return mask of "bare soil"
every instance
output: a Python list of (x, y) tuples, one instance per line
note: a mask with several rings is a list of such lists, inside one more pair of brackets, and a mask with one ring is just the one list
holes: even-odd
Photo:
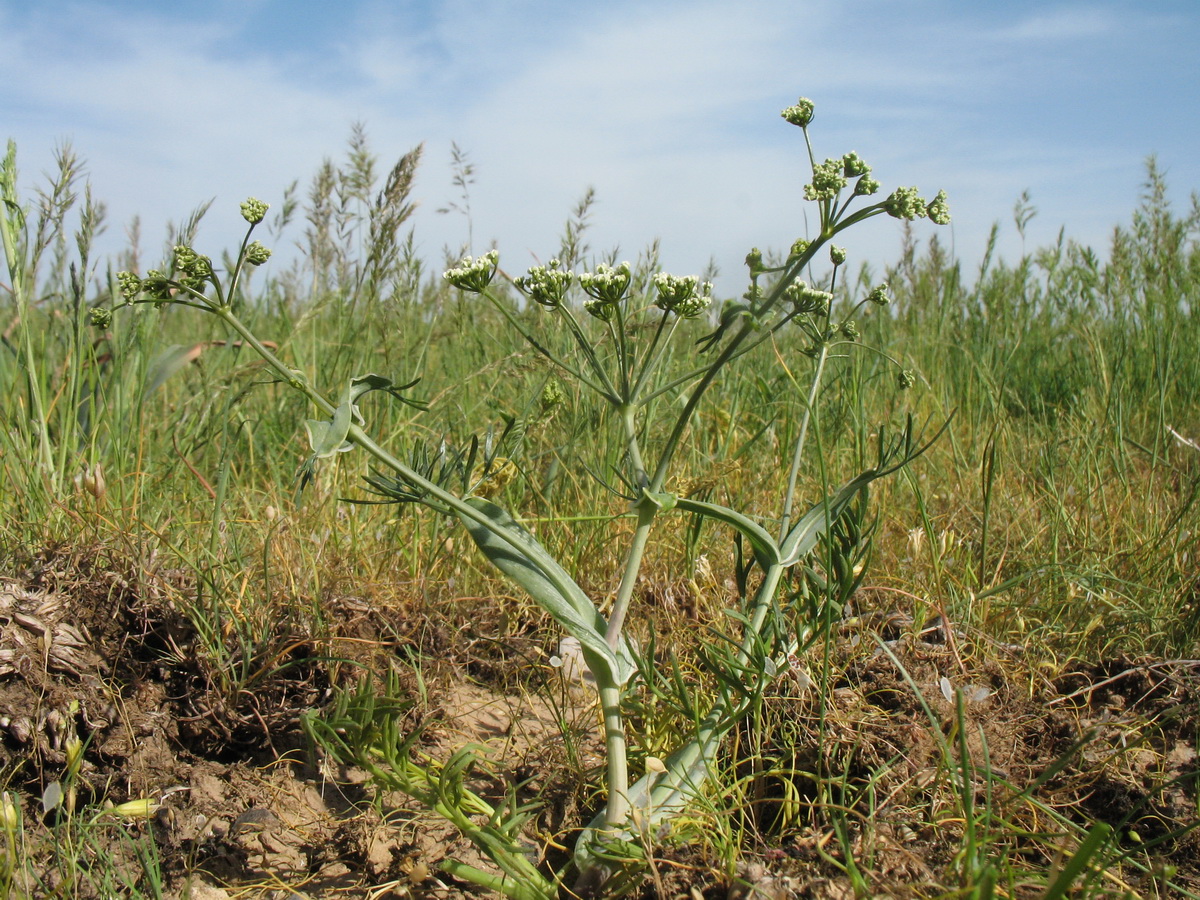
[[(37, 871), (22, 877), (29, 895), (104, 896), (85, 876), (106, 855), (135, 874), (139, 847), (154, 846), (169, 897), (468, 897), (470, 890), (437, 870), (448, 854), (477, 862), (445, 823), (399, 796), (378, 794), (359, 771), (334, 769), (305, 741), (299, 719), (358, 671), (347, 660), (383, 667), (415, 648), (432, 657), (457, 644), (456, 658), (411, 687), (429, 751), (436, 756), (470, 741), (485, 745), (501, 776), (545, 801), (530, 847), (554, 863), (597, 801), (577, 776), (601, 765), (595, 717), (585, 693), (530, 691), (531, 680), (557, 677), (546, 662), (556, 639), (549, 631), (478, 641), (457, 621), (386, 622), (353, 598), (331, 599), (332, 647), (291, 631), (268, 634), (247, 687), (231, 689), (219, 668), (200, 659), (200, 638), (180, 610), (171, 576), (135, 577), (100, 554), (58, 550), (0, 577), (0, 758), (5, 788), (20, 806), (27, 848)], [(738, 825), (758, 839), (735, 864), (707, 858), (702, 841), (665, 842), (643, 896), (853, 897), (843, 864), (847, 844), (881, 896), (935, 896), (949, 892), (967, 828), (948, 794), (965, 792), (1032, 837), (1010, 841), (1020, 865), (1053, 869), (1057, 815), (1074, 822), (1107, 821), (1136, 860), (1175, 869), (1174, 884), (1200, 892), (1200, 840), (1196, 831), (1200, 732), (1200, 667), (1194, 662), (1117, 659), (1062, 667), (955, 632), (944, 622), (920, 629), (890, 618), (846, 622), (831, 690), (821, 697), (809, 681), (820, 660), (806, 660), (770, 700), (755, 801)], [(69, 877), (56, 850), (55, 827), (69, 815), (87, 817), (100, 844), (85, 848)], [(839, 799), (865, 825), (838, 843), (821, 813), (818, 773), (843, 785)], [(1152, 876), (1132, 866), (1110, 873), (1113, 893), (1152, 891)], [(155, 802), (151, 817), (124, 817), (103, 809), (142, 799)], [(54, 782), (71, 788), (58, 808), (46, 812), (43, 801)], [(84, 748), (76, 777), (65, 779), (69, 748), (77, 738)]]

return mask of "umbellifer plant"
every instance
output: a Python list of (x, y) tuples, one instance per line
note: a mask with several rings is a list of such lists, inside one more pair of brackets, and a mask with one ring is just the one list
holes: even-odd
[[(418, 451), (402, 459), (375, 441), (359, 408), (367, 393), (382, 392), (411, 405), (404, 386), (376, 373), (355, 377), (333, 402), (255, 336), (235, 313), (233, 303), (244, 268), (265, 263), (270, 251), (251, 237), (267, 206), (254, 198), (241, 205), (249, 227), (232, 271), (221, 279), (208, 258), (185, 246), (176, 247), (173, 272), (119, 273), (122, 303), (174, 303), (214, 314), (253, 348), (286, 384), (306, 395), (324, 416), (306, 423), (313, 453), (301, 471), (306, 480), (319, 461), (355, 447), (373, 457), (372, 491), (394, 501), (420, 504), (460, 521), (482, 554), (577, 640), (598, 692), (606, 749), (606, 805), (579, 837), (569, 872), (545, 873), (530, 860), (516, 838), (529, 810), (514, 801), (495, 807), (465, 787), (465, 775), (477, 758), (469, 747), (444, 762), (422, 758), (389, 692), (377, 693), (367, 681), (328, 712), (308, 718), (308, 730), (329, 752), (364, 765), (389, 786), (400, 788), (450, 819), (500, 870), (500, 875), (450, 860), (446, 871), (515, 898), (552, 898), (571, 879), (575, 893), (596, 895), (621, 870), (637, 869), (640, 837), (655, 831), (702, 789), (723, 735), (746, 716), (766, 685), (817, 632), (815, 608), (789, 576), (821, 553), (828, 597), (856, 577), (852, 567), (838, 564), (838, 525), (859, 516), (869, 483), (894, 471), (918, 454), (910, 421), (895, 441), (880, 441), (877, 464), (801, 512), (797, 512), (797, 480), (809, 423), (828, 363), (858, 338), (852, 315), (863, 303), (887, 303), (887, 285), (879, 285), (846, 313), (835, 308), (832, 290), (847, 254), (832, 239), (861, 221), (878, 215), (949, 222), (944, 193), (926, 203), (914, 188), (898, 188), (881, 200), (869, 166), (855, 153), (816, 162), (808, 135), (814, 104), (803, 98), (781, 114), (804, 134), (812, 173), (803, 195), (817, 206), (819, 226), (812, 238), (797, 240), (782, 263), (770, 266), (756, 249), (746, 257), (750, 281), (744, 296), (711, 317), (714, 327), (690, 352), (694, 367), (682, 374), (667, 374), (662, 360), (682, 321), (710, 315), (711, 285), (661, 272), (639, 284), (629, 263), (576, 274), (554, 259), (511, 281), (528, 302), (539, 306), (571, 335), (569, 354), (559, 354), (530, 330), (494, 285), (498, 270), (497, 251), (466, 258), (443, 274), (450, 286), (485, 297), (559, 371), (603, 399), (620, 431), (624, 452), (619, 482), (634, 521), (614, 602), (606, 617), (568, 571), (506, 510), (488, 498), (482, 485), (500, 462), (476, 442), (456, 451)], [(694, 715), (687, 739), (637, 780), (631, 779), (622, 702), (634, 679), (658, 679), (653, 658), (638, 655), (626, 637), (627, 624), (648, 542), (662, 518), (682, 511), (732, 528), (737, 544), (741, 608), (730, 617), (739, 630), (706, 647), (708, 666), (720, 682), (714, 701)], [(772, 531), (744, 512), (668, 490), (673, 466), (701, 403), (720, 375), (787, 326), (803, 329), (813, 366), (807, 401)], [(833, 266), (826, 289), (810, 288), (800, 276), (826, 258)], [(112, 312), (98, 308), (93, 319), (103, 325)], [(911, 385), (911, 374), (899, 371), (900, 387)]]

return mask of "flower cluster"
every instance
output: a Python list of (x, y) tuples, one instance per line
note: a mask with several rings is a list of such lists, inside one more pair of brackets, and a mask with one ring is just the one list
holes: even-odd
[(869, 196), (878, 192), (881, 186), (880, 182), (868, 175), (864, 175), (855, 183), (854, 196)]
[(134, 273), (127, 271), (119, 271), (116, 276), (122, 298), (127, 302), (131, 302), (141, 293), (143, 288), (141, 279)]
[(871, 167), (861, 158), (857, 152), (851, 151), (843, 156), (842, 161), (844, 174), (847, 178), (863, 176), (870, 173)]
[(149, 270), (141, 282), (141, 292), (147, 295), (159, 305), (170, 300), (173, 294), (173, 287), (169, 279), (160, 270)]
[(819, 316), (827, 315), (833, 300), (833, 295), (829, 292), (812, 288), (804, 280), (797, 280), (788, 286), (785, 292), (786, 298), (792, 303), (794, 311), (798, 314), (815, 314)]
[(925, 201), (921, 198), (916, 187), (898, 187), (884, 202), (884, 208), (888, 215), (902, 219), (911, 220), (925, 217), (927, 213)]
[(745, 258), (745, 263), (749, 270), (752, 277), (760, 274), (765, 270), (762, 252), (757, 248), (752, 248)]
[(561, 262), (557, 259), (551, 259), (546, 266), (536, 266), (529, 269), (527, 275), (516, 278), (513, 282), (519, 290), (531, 299), (547, 309), (556, 309), (560, 307), (571, 284), (574, 276), (571, 272), (561, 269)]
[(830, 246), (830, 258), (832, 263), (836, 266), (844, 264), (847, 258), (847, 252), (845, 248), (844, 248), (833, 245)]
[(542, 390), (540, 397), (540, 405), (544, 411), (550, 411), (564, 404), (567, 398), (565, 391), (560, 382), (555, 377), (547, 381)]
[(792, 124), (803, 128), (810, 124), (814, 115), (814, 103), (807, 98), (800, 97), (795, 105), (788, 107), (781, 111), (781, 117)]
[(886, 306), (890, 301), (888, 293), (890, 288), (888, 282), (883, 282), (872, 289), (868, 295), (867, 300), (871, 303), (880, 306)]
[(191, 248), (184, 245), (175, 245), (174, 250), (174, 257), (175, 267), (181, 274), (179, 281), (183, 286), (197, 290), (202, 290), (205, 283), (213, 277), (213, 267), (209, 257), (198, 254)]
[(920, 196), (915, 187), (896, 189), (882, 205), (888, 214), (897, 218), (912, 219), (928, 217), (934, 224), (941, 225), (949, 224), (951, 217), (945, 191), (939, 190), (934, 199), (927, 203)]
[(269, 205), (255, 198), (251, 197), (244, 201), (240, 207), (243, 218), (252, 225), (256, 225), (263, 220), (268, 209)]
[(97, 307), (89, 310), (89, 317), (91, 325), (102, 329), (106, 329), (111, 325), (112, 319), (112, 311), (103, 307)]
[(272, 251), (259, 242), (255, 240), (247, 246), (245, 252), (245, 260), (250, 264), (256, 266), (262, 265), (270, 258)]
[(701, 284), (696, 276), (677, 277), (660, 271), (653, 280), (658, 292), (656, 306), (665, 311), (672, 312), (684, 318), (694, 318), (709, 308), (712, 302), (712, 285), (709, 281)]
[(632, 270), (629, 262), (623, 262), (615, 267), (605, 264), (598, 265), (594, 273), (583, 272), (579, 277), (579, 282), (584, 291), (594, 298), (606, 303), (617, 303), (626, 296), (632, 280)]
[(939, 190), (933, 201), (929, 203), (926, 209), (926, 213), (931, 221), (938, 225), (948, 225), (951, 219), (946, 194), (944, 190)]
[(596, 318), (606, 322), (611, 321), (617, 306), (595, 298), (584, 299), (583, 306), (585, 311)]
[(443, 278), (453, 286), (468, 292), (480, 293), (487, 288), (494, 276), (498, 262), (498, 251), (492, 250), (476, 259), (467, 255), (455, 266), (443, 272)]
[(789, 255), (789, 262), (797, 259), (803, 256), (808, 250), (811, 245), (811, 241), (804, 239), (797, 239), (790, 248)]
[(804, 185), (804, 197), (810, 201), (835, 199), (842, 188), (848, 183), (844, 173), (843, 159), (827, 159), (822, 163), (814, 165), (812, 183)]
[(628, 293), (632, 279), (632, 269), (630, 263), (623, 262), (615, 267), (605, 264), (600, 264), (593, 273), (586, 272), (579, 275), (579, 284), (591, 299), (584, 300), (584, 309), (591, 315), (604, 321), (610, 321), (615, 313), (616, 306)]

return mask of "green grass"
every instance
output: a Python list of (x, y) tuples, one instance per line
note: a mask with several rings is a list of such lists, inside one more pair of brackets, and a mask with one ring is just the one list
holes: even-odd
[[(1149, 164), (1142, 202), (1106, 248), (1083, 248), (1067, 239), (1008, 261), (954, 259), (917, 231), (886, 274), (895, 297), (859, 319), (863, 338), (916, 374), (916, 387), (896, 389), (895, 371), (879, 356), (857, 353), (819, 396), (816, 456), (800, 470), (801, 497), (814, 498), (872, 461), (874, 440), (909, 414), (936, 427), (948, 421), (944, 436), (900, 477), (874, 490), (876, 521), (855, 612), (910, 616), (915, 628), (940, 615), (975, 647), (971, 665), (1001, 664), (1034, 686), (1087, 663), (1200, 656), (1200, 453), (1171, 434), (1200, 439), (1200, 206), (1172, 209), (1161, 172)], [(304, 398), (275, 383), (256, 358), (214, 319), (171, 307), (126, 309), (103, 335), (87, 325), (87, 309), (112, 303), (117, 268), (89, 258), (102, 213), (87, 193), (80, 204), (77, 163), (65, 153), (61, 171), (21, 223), (13, 153), (6, 164), (8, 282), (0, 289), (0, 555), (14, 567), (54, 546), (96, 546), (148, 576), (161, 569), (183, 569), (174, 605), (195, 632), (190, 650), (215, 695), (251, 730), (247, 694), (316, 659), (330, 684), (356, 680), (360, 660), (342, 656), (326, 599), (349, 589), (405, 620), (491, 625), (552, 639), (552, 623), (526, 600), (458, 601), (498, 590), (446, 522), (390, 506), (354, 506), (368, 471), (360, 455), (324, 466), (302, 496), (295, 475), (307, 455)], [(604, 519), (625, 511), (602, 485), (624, 450), (609, 411), (570, 383), (559, 406), (542, 403), (546, 386), (560, 380), (487, 303), (449, 291), (415, 254), (406, 226), (419, 147), (382, 177), (360, 130), (344, 163), (321, 168), (302, 201), (292, 191), (270, 225), (282, 241), (301, 233), (306, 254), (291, 269), (254, 276), (236, 300), (239, 316), (329, 396), (357, 373), (384, 372), (400, 383), (417, 379), (430, 410), (371, 405), (372, 431), (400, 453), (515, 423), (517, 477), (503, 487), (502, 502), (538, 527), (539, 537), (594, 597), (616, 592), (617, 550)], [(895, 755), (869, 758), (857, 744), (869, 733), (813, 695), (765, 697), (756, 725), (732, 741), (710, 808), (651, 845), (678, 871), (700, 866), (684, 847), (732, 882), (745, 876), (737, 860), (805, 828), (829, 837), (814, 841), (813, 859), (862, 895), (901, 888), (903, 877), (881, 874), (894, 809)], [(1139, 871), (1147, 897), (1168, 890), (1152, 853), (1129, 847), (1129, 824), (1064, 813), (1035, 791), (992, 775), (988, 747), (973, 738), (967, 709), (922, 712), (936, 733), (929, 764), (933, 798), (910, 818), (933, 823), (930, 844), (959, 847), (909, 885), (925, 896), (1083, 896), (1120, 892), (1100, 874)], [(683, 465), (694, 491), (750, 513), (771, 510), (805, 411), (802, 335), (786, 331), (723, 381), (694, 422)], [(677, 629), (676, 597), (700, 623), (718, 621), (732, 564), (729, 537), (683, 521), (654, 546), (639, 595), (689, 690), (714, 691), (703, 648)], [(808, 668), (822, 690), (844, 687), (858, 653), (833, 638), (834, 624)], [(104, 853), (136, 852), (144, 896), (158, 896), (154, 843), (143, 835)], [(80, 852), (50, 864), (8, 835), (22, 873), (55, 867), (77, 881)], [(564, 259), (586, 250), (586, 204), (564, 234)], [(660, 714), (646, 697), (636, 711), (652, 737)], [(541, 311), (513, 305), (508, 313), (532, 330)], [(665, 751), (649, 739), (632, 749), (635, 762)], [(690, 365), (676, 343), (664, 362), (670, 372)], [(117, 890), (122, 882), (62, 891), (62, 897)], [(90, 847), (99, 825), (71, 838)], [(451, 653), (461, 665), (478, 664), (464, 648)], [(175, 230), (186, 238), (203, 210)]]

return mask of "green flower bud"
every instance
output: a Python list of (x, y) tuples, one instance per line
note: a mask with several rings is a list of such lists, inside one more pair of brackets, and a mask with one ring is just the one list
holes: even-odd
[(174, 249), (174, 258), (175, 268), (185, 277), (180, 280), (191, 287), (198, 288), (202, 286), (204, 281), (212, 277), (213, 273), (212, 263), (209, 257), (197, 254), (193, 249), (184, 245), (177, 245)]
[(792, 124), (803, 128), (810, 124), (814, 115), (814, 103), (807, 98), (801, 97), (796, 104), (782, 110), (781, 115), (785, 120)]
[(479, 293), (486, 289), (494, 276), (498, 262), (498, 251), (492, 250), (476, 259), (466, 255), (456, 266), (443, 272), (443, 278), (453, 286), (467, 292)]
[(170, 300), (172, 295), (172, 286), (169, 279), (161, 272), (157, 270), (149, 270), (142, 282), (142, 293), (149, 295), (156, 303), (160, 304)]
[(891, 216), (902, 219), (911, 220), (918, 218), (922, 218), (927, 214), (925, 205), (916, 187), (899, 187), (884, 202), (885, 211)]
[(176, 267), (182, 271), (186, 272), (191, 264), (196, 260), (197, 255), (194, 250), (185, 245), (177, 245), (173, 248)]
[(847, 251), (843, 248), (832, 245), (830, 247), (830, 259), (834, 265), (841, 265), (845, 263), (847, 256)]
[(855, 323), (851, 320), (847, 320), (840, 325), (840, 331), (843, 337), (850, 341), (857, 341), (861, 335)]
[(143, 289), (142, 281), (134, 273), (126, 271), (117, 272), (117, 279), (121, 295), (127, 301), (131, 301), (139, 295)]
[(888, 293), (890, 288), (888, 282), (884, 282), (872, 289), (867, 298), (869, 302), (879, 306), (884, 306), (888, 304), (890, 300)]
[(112, 319), (112, 313), (110, 309), (100, 307), (90, 309), (89, 314), (90, 324), (101, 329), (105, 329), (110, 326)]
[(613, 267), (606, 264), (600, 264), (593, 273), (580, 273), (579, 284), (588, 295), (603, 303), (614, 304), (622, 300), (627, 295), (632, 279), (632, 270), (629, 262), (622, 262), (619, 266)]
[(868, 196), (873, 195), (878, 192), (881, 186), (880, 182), (868, 175), (863, 175), (856, 184), (854, 191), (855, 196)]
[(822, 163), (813, 166), (813, 179), (811, 183), (804, 186), (804, 197), (809, 200), (833, 200), (848, 183), (843, 173), (843, 165), (842, 160), (827, 159)]
[(897, 377), (897, 385), (900, 390), (908, 390), (915, 386), (916, 382), (916, 377), (914, 373), (909, 370), (902, 370)]
[(611, 303), (601, 299), (593, 298), (589, 298), (583, 302), (585, 311), (594, 317), (606, 322), (611, 321), (615, 313), (616, 307), (616, 303)]
[(844, 155), (842, 161), (844, 175), (848, 178), (867, 175), (872, 169), (857, 153), (852, 151)]
[(255, 225), (262, 221), (270, 205), (252, 197), (244, 201), (240, 207), (243, 218), (250, 224)]
[(787, 287), (785, 297), (792, 303), (794, 310), (797, 314), (809, 314), (826, 315), (834, 297), (831, 293), (809, 287), (805, 281), (797, 280)]
[(255, 240), (247, 246), (245, 252), (245, 260), (250, 264), (256, 266), (262, 265), (270, 258), (272, 251), (259, 242)]
[(10, 836), (19, 828), (21, 819), (19, 802), (16, 798), (17, 794), (5, 790), (0, 799), (0, 823)]
[(556, 378), (551, 378), (545, 385), (541, 393), (540, 402), (543, 410), (551, 410), (560, 406), (566, 402), (566, 394), (560, 382)]
[(759, 274), (764, 270), (762, 252), (757, 248), (752, 248), (745, 258), (745, 262), (752, 276)]
[(803, 239), (798, 239), (792, 245), (789, 252), (789, 260), (794, 260), (804, 255), (811, 245), (810, 241)]
[(560, 270), (561, 262), (557, 259), (551, 259), (547, 265), (531, 267), (526, 276), (521, 276), (514, 280), (515, 285), (528, 297), (547, 309), (555, 309), (560, 307), (574, 277), (572, 272)]
[(658, 292), (656, 306), (667, 312), (673, 312), (682, 317), (689, 318), (697, 316), (711, 305), (711, 283), (705, 283), (701, 286), (696, 276), (677, 277), (661, 271), (655, 275), (653, 280)]
[(78, 736), (73, 734), (65, 743), (64, 749), (68, 773), (71, 775), (77, 775), (83, 761), (83, 745)]
[(926, 211), (929, 219), (938, 225), (945, 225), (950, 223), (951, 219), (947, 201), (947, 196), (944, 190), (939, 190), (936, 196), (927, 206)]

